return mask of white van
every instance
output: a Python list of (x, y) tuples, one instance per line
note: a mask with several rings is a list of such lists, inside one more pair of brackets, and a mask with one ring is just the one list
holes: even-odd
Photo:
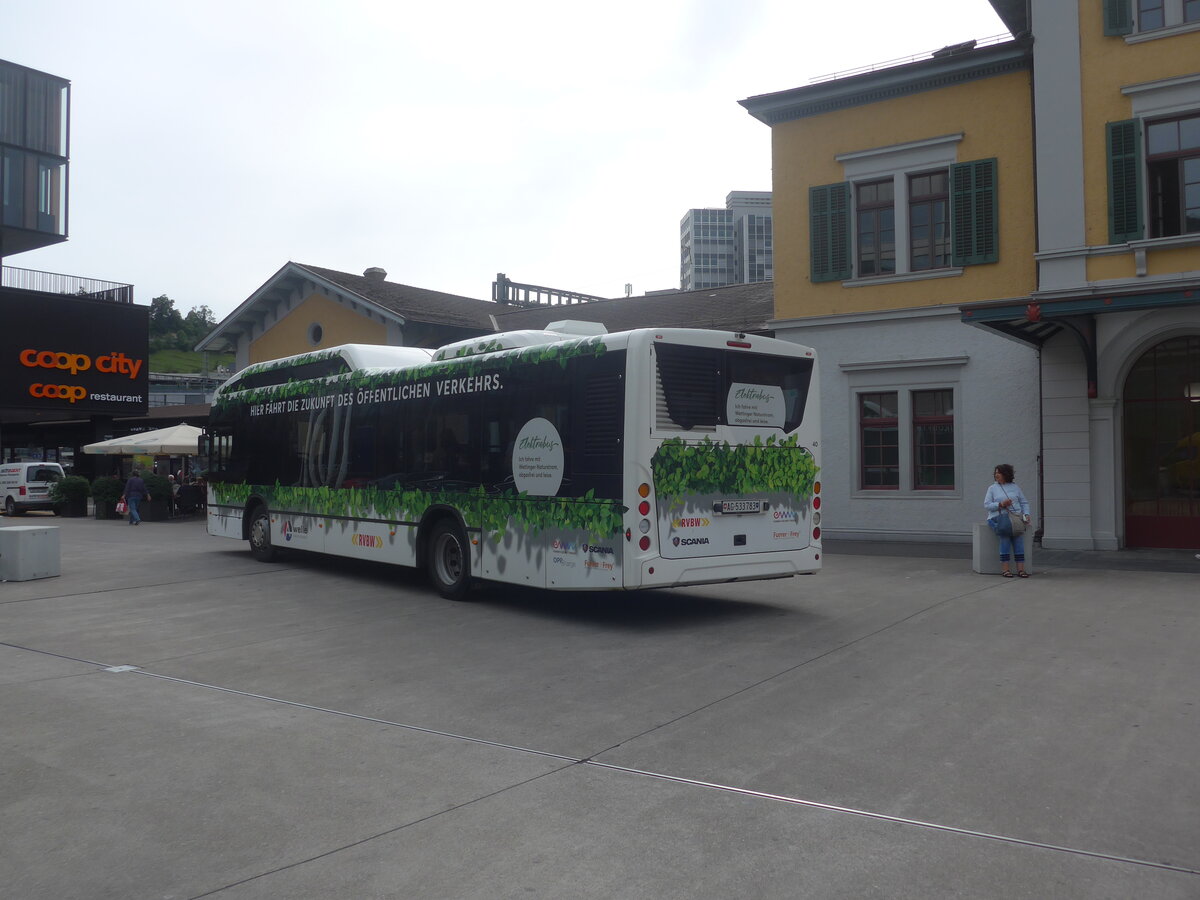
[(21, 514), (28, 510), (54, 510), (54, 504), (50, 497), (51, 484), (64, 476), (62, 466), (54, 462), (18, 462), (14, 463), (0, 463), (0, 497), (5, 515), (11, 516)]

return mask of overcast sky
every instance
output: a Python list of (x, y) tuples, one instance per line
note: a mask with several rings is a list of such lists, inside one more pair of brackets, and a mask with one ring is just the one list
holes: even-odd
[(389, 280), (487, 300), (494, 276), (611, 297), (679, 286), (678, 222), (690, 207), (721, 207), (730, 190), (771, 190), (770, 131), (736, 103), (745, 97), (808, 85), (811, 78), (929, 51), (951, 43), (1006, 33), (987, 0), (871, 0), (831, 4), (805, 0), (617, 0), (601, 5), (528, 0), (446, 3), (369, 0), (207, 0), (203, 3), (43, 0), (2, 4), (0, 57), (72, 81), (70, 241), (7, 258), (6, 265), (134, 284), (138, 304), (166, 293), (181, 311), (206, 303), (220, 320), (289, 260), (357, 273), (372, 265), (386, 268)]

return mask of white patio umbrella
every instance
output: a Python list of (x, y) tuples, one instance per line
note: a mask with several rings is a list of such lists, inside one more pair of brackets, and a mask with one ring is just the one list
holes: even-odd
[(195, 455), (197, 450), (197, 441), (202, 429), (186, 424), (177, 425), (85, 445), (82, 449), (85, 454), (100, 455)]

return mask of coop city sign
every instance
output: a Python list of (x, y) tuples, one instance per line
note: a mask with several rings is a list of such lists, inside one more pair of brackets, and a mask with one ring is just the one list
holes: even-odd
[(148, 402), (148, 308), (131, 304), (66, 297), (39, 296), (35, 302), (0, 291), (0, 320), (6, 323), (0, 334), (0, 408), (24, 408), (46, 412), (57, 409), (73, 413), (123, 415), (144, 413)]

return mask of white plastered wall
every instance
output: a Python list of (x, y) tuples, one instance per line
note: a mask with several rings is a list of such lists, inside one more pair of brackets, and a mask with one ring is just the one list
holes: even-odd
[[(814, 347), (821, 364), (823, 532), (831, 538), (867, 540), (969, 542), (972, 525), (985, 519), (982, 503), (996, 463), (1009, 462), (1016, 468), (1017, 480), (1038, 513), (1038, 357), (1032, 348), (961, 323), (958, 309), (922, 309), (780, 321), (775, 324), (777, 337)], [(912, 456), (901, 437), (902, 490), (862, 491), (858, 483), (858, 429), (856, 393), (863, 390), (894, 390), (900, 392), (948, 387), (955, 391), (956, 484), (953, 491), (904, 489)]]

